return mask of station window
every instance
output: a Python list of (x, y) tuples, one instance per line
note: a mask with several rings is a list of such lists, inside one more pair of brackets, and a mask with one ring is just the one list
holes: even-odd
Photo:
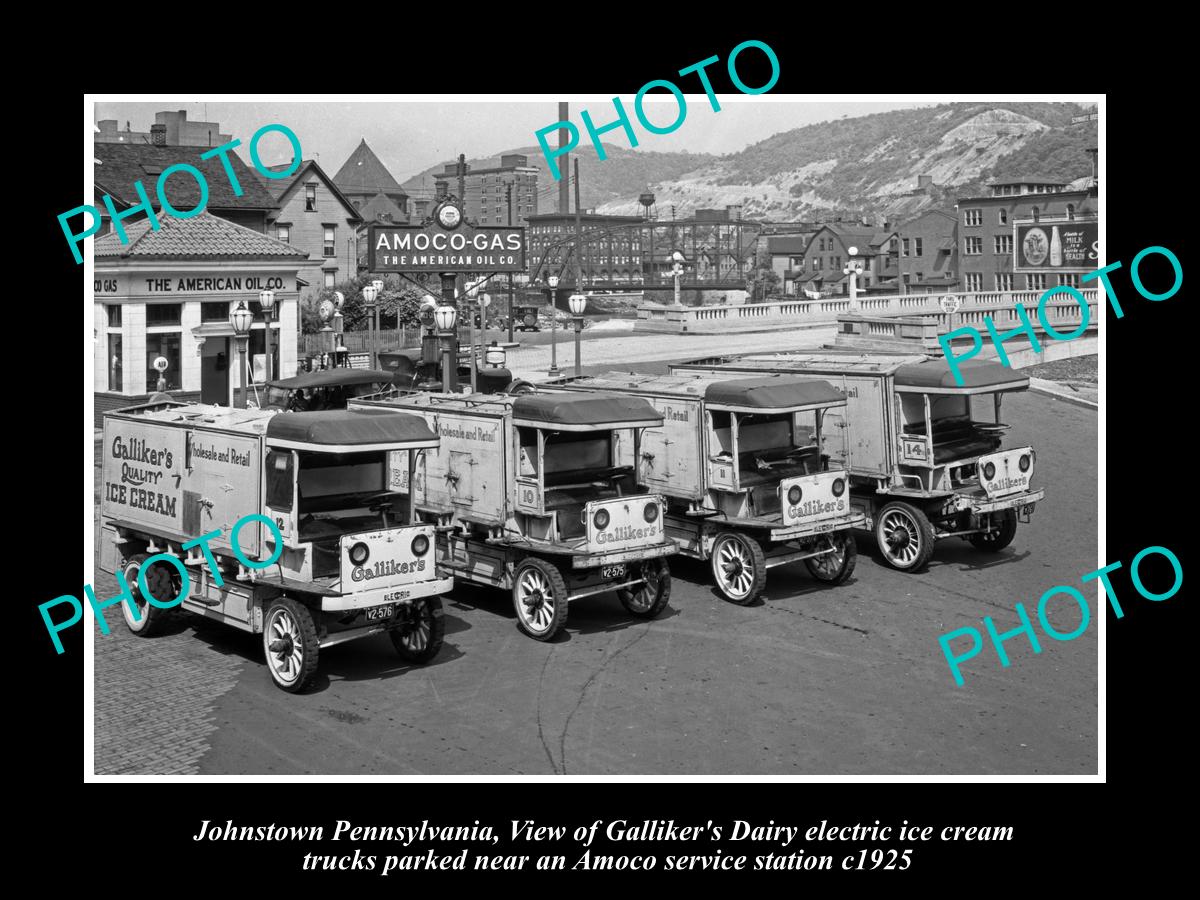
[(202, 302), (201, 307), (201, 322), (221, 322), (227, 320), (230, 312), (229, 304), (224, 302), (217, 301), (213, 302)]
[(171, 304), (147, 304), (146, 309), (146, 326), (160, 326), (181, 325), (181, 318), (182, 304), (173, 303)]
[(113, 391), (123, 391), (123, 371), (122, 336), (119, 332), (107, 335), (109, 375), (108, 390)]
[(108, 327), (121, 327), (122, 323), (122, 306), (118, 305), (106, 305), (107, 323)]
[(167, 359), (168, 367), (163, 376), (166, 383), (166, 390), (179, 390), (181, 386), (181, 336), (179, 332), (170, 332), (166, 333), (147, 333), (146, 338), (146, 391), (156, 391), (160, 373), (152, 366), (155, 360), (159, 355)]

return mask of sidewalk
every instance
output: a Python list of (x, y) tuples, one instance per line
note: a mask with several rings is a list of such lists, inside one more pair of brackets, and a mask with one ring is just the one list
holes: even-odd
[(1098, 409), (1098, 387), (1087, 383), (1071, 382), (1062, 383), (1030, 376), (1030, 389), (1035, 392), (1054, 397), (1065, 402), (1091, 409)]

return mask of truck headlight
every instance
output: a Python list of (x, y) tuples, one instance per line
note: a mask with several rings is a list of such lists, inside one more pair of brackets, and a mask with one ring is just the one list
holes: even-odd
[(413, 540), (411, 544), (411, 550), (414, 555), (418, 556), (422, 556), (429, 550), (429, 540), (426, 534), (418, 534)]
[(788, 500), (791, 505), (796, 505), (801, 501), (802, 495), (802, 489), (797, 485), (793, 485), (788, 491)]
[(369, 557), (369, 549), (366, 543), (360, 541), (351, 546), (349, 550), (349, 556), (350, 560), (354, 565), (359, 566), (364, 565)]
[(1019, 460), (1019, 468), (1021, 472), (1027, 472), (1031, 465), (1031, 459), (1029, 454), (1022, 454)]
[(645, 505), (643, 512), (644, 519), (647, 523), (654, 522), (658, 517), (659, 511), (657, 503), (652, 502)]
[(995, 465), (991, 462), (987, 462), (983, 468), (983, 474), (985, 479), (990, 481), (994, 478), (996, 470)]
[(832, 485), (832, 492), (835, 497), (841, 497), (845, 490), (845, 483), (844, 479), (839, 477), (840, 478), (835, 479)]
[(610, 516), (607, 510), (603, 509), (598, 509), (593, 518), (593, 524), (597, 530), (604, 530), (608, 525), (610, 521)]

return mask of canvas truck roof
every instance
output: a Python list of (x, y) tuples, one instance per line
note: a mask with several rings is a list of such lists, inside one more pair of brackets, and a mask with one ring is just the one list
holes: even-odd
[(957, 383), (947, 360), (943, 358), (934, 358), (902, 366), (895, 371), (896, 391), (927, 393), (986, 393), (1011, 390), (1026, 390), (1029, 386), (1029, 377), (995, 361), (964, 360), (957, 364), (963, 384)]
[(896, 390), (906, 392), (937, 393), (986, 393), (999, 391), (1028, 389), (1029, 378), (995, 361), (966, 360), (958, 363), (964, 384), (957, 386), (947, 360), (914, 354), (835, 352), (777, 353), (705, 358), (682, 364), (678, 369), (686, 373), (693, 366), (698, 369), (715, 368), (727, 369), (732, 372), (752, 372), (809, 373), (816, 375), (894, 375)]
[(439, 440), (420, 415), (382, 409), (348, 409), (305, 412), (282, 412), (271, 418), (266, 431), (266, 439), (272, 446), (328, 452), (353, 452), (431, 447), (437, 447)]
[(573, 379), (563, 386), (575, 389), (640, 393), (660, 396), (704, 398), (710, 405), (724, 410), (763, 413), (774, 411), (798, 411), (806, 408), (845, 405), (845, 399), (841, 392), (827, 382), (813, 378), (776, 374), (757, 376), (749, 375), (731, 378), (729, 374), (682, 373), (668, 375), (610, 372), (604, 374)]
[(393, 374), (384, 370), (364, 369), (334, 368), (299, 374), (293, 377), (278, 379), (268, 382), (269, 386), (291, 390), (331, 386), (346, 386), (390, 382)]
[(172, 426), (257, 435), (264, 434), (269, 420), (277, 414), (277, 410), (261, 409), (244, 409), (196, 403), (171, 402), (163, 404), (147, 403), (106, 412), (105, 417), (110, 416)]
[(662, 424), (663, 418), (647, 401), (639, 397), (599, 392), (593, 393), (580, 392), (576, 393), (533, 393), (516, 396), (512, 403), (513, 422), (517, 425), (565, 431), (586, 431), (598, 428), (629, 428), (654, 427)]

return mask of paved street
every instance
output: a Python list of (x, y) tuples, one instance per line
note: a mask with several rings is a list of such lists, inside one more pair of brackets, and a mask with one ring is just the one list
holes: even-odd
[[(801, 566), (773, 569), (764, 602), (744, 609), (724, 602), (707, 583), (707, 565), (673, 559), (674, 587), (669, 610), (655, 621), (631, 620), (611, 594), (573, 603), (565, 635), (541, 644), (519, 634), (507, 593), (459, 586), (446, 606), (446, 645), (435, 663), (422, 669), (402, 665), (383, 636), (325, 650), (315, 688), (299, 697), (275, 689), (263, 665), (259, 638), (187, 617), (161, 638), (135, 639), (115, 620), (111, 636), (96, 636), (96, 765), (98, 773), (544, 774), (1095, 773), (1097, 766), (1097, 616), (1084, 636), (1064, 644), (1043, 637), (1040, 656), (1020, 637), (1007, 643), (1012, 665), (1004, 670), (990, 650), (964, 665), (965, 686), (956, 688), (937, 641), (939, 634), (994, 616), (1001, 632), (1018, 625), (1012, 604), (1023, 600), (1031, 612), (1043, 590), (1096, 568), (1096, 413), (1030, 392), (1004, 401), (1011, 442), (1029, 441), (1038, 449), (1036, 483), (1047, 488), (1047, 498), (1007, 550), (989, 557), (958, 541), (942, 543), (927, 572), (913, 577), (886, 569), (863, 538), (855, 577), (841, 589), (818, 586)], [(696, 339), (726, 348), (747, 341), (766, 348), (772, 334)], [(1050, 620), (1064, 633), (1077, 625), (1077, 614), (1068, 603)], [(587, 352), (614, 341), (608, 362), (619, 362), (627, 337), (592, 341)], [(113, 577), (96, 573), (99, 596), (115, 594)]]

